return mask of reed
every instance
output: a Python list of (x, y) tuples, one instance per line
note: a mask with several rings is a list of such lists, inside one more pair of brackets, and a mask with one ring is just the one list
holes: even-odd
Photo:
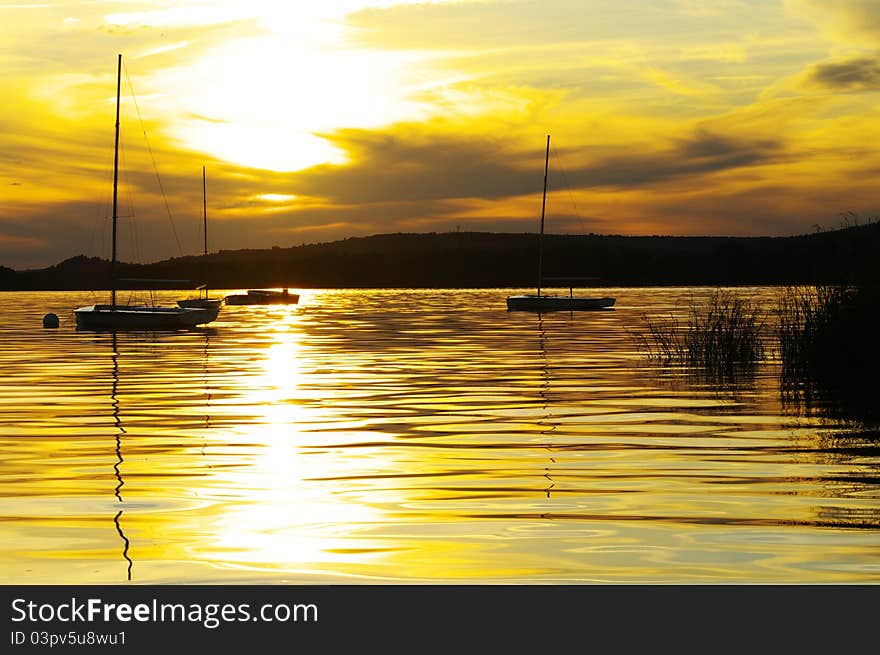
[(732, 372), (736, 369), (753, 365), (763, 359), (765, 352), (764, 341), (765, 315), (755, 304), (748, 299), (729, 291), (721, 290), (714, 292), (706, 304), (698, 304), (695, 300), (691, 301), (684, 326), (674, 315), (665, 320), (645, 317), (646, 329), (637, 336), (643, 350), (649, 358), (661, 362), (699, 367), (711, 372)]
[(877, 381), (880, 368), (880, 344), (877, 327), (880, 316), (880, 287), (866, 285), (828, 285), (812, 288), (796, 288), (783, 290), (779, 301), (777, 330), (782, 371), (781, 384), (783, 393), (806, 402), (816, 402), (831, 408), (839, 405), (841, 413), (875, 420), (880, 418)]
[(847, 312), (858, 292), (854, 287), (830, 285), (828, 286), (787, 288), (780, 293), (777, 312), (779, 317), (777, 331), (780, 356), (784, 377), (811, 376), (826, 365), (833, 357), (832, 352), (838, 350), (842, 339), (847, 336), (840, 331)]
[(814, 407), (825, 415), (853, 419), (865, 424), (880, 424), (880, 312), (880, 285), (826, 285), (815, 287), (789, 287), (780, 292), (775, 310), (775, 329), (768, 329), (766, 320), (772, 312), (763, 313), (751, 300), (728, 291), (716, 291), (704, 304), (692, 300), (687, 313), (660, 318), (645, 317), (645, 328), (634, 336), (649, 359), (662, 363), (688, 366), (716, 378), (729, 379), (741, 373), (749, 373), (757, 363), (765, 359), (775, 340), (781, 366), (780, 390), (784, 401)]

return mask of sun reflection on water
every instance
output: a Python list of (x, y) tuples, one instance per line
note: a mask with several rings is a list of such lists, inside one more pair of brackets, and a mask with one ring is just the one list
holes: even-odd
[(290, 311), (267, 334), (267, 342), (248, 385), (251, 391), (242, 398), (243, 403), (255, 410), (255, 417), (236, 432), (235, 439), (245, 447), (238, 465), (217, 472), (211, 486), (216, 489), (244, 490), (232, 503), (222, 503), (211, 527), (212, 537), (200, 555), (239, 566), (293, 570), (319, 570), (327, 564), (343, 564), (375, 557), (385, 549), (377, 540), (360, 539), (353, 535), (357, 527), (381, 521), (384, 513), (376, 506), (361, 502), (318, 480), (328, 474), (328, 464), (334, 467), (337, 475), (357, 475), (359, 466), (356, 460), (345, 457), (330, 461), (302, 448), (315, 440), (312, 427), (332, 423), (331, 408), (304, 393), (307, 375), (302, 372), (304, 353), (299, 326), (301, 315)]

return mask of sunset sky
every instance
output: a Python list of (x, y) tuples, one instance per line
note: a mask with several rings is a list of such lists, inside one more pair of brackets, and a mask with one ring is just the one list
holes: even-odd
[(304, 2), (281, 0), (64, 0), (28, 3), (0, 0), (0, 265), (19, 268), (49, 265), (79, 253), (108, 257), (117, 52), (124, 56), (122, 123), (121, 258), (131, 261), (152, 261), (201, 251), (201, 166), (207, 166), (210, 250), (292, 245), (379, 233), (472, 230), (525, 232), (538, 229), (545, 135), (552, 134), (548, 231), (568, 233), (790, 235), (838, 225), (842, 212), (852, 211), (867, 221), (880, 213), (880, 0), (401, 0)]

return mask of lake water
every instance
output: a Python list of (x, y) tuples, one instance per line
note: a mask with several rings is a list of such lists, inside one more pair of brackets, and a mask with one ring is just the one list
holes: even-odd
[[(536, 583), (647, 582), (880, 582), (880, 448), (877, 433), (779, 399), (778, 366), (771, 362), (732, 383), (713, 384), (691, 371), (647, 364), (627, 331), (640, 327), (644, 316), (680, 311), (707, 289), (615, 289), (616, 311), (542, 315), (506, 312), (504, 290), (304, 290), (299, 307), (228, 306), (208, 328), (181, 333), (93, 333), (75, 331), (72, 308), (104, 298), (88, 292), (0, 293), (0, 576), (5, 583), (324, 582)], [(768, 306), (776, 302), (774, 289), (741, 289)], [(59, 330), (43, 330), (40, 318), (50, 310), (62, 317)]]

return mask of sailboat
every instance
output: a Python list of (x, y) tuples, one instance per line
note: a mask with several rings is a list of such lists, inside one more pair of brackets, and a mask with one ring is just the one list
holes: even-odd
[[(506, 297), (508, 311), (533, 311), (537, 312), (598, 310), (610, 308), (615, 304), (615, 298), (607, 297), (581, 297), (573, 295), (573, 285), (593, 278), (565, 277), (545, 278), (543, 274), (543, 249), (547, 184), (549, 165), (550, 136), (548, 133), (546, 144), (544, 179), (539, 241), (538, 276), (537, 293)], [(544, 280), (569, 285), (569, 296), (549, 295), (541, 293)]]
[(118, 54), (116, 109), (112, 208), (112, 250), (110, 280), (111, 291), (110, 304), (97, 304), (78, 308), (74, 310), (77, 328), (88, 330), (161, 330), (189, 328), (210, 322), (216, 319), (219, 308), (189, 308), (191, 307), (117, 304), (117, 233), (118, 213), (117, 209), (119, 157), (120, 98), (122, 55)]
[[(220, 311), (219, 310), (223, 302), (223, 298), (209, 298), (208, 289), (206, 284), (197, 287), (200, 293), (199, 297), (186, 299), (177, 301), (178, 307), (207, 309)], [(206, 199), (206, 173), (205, 168), (203, 165), (202, 176), (203, 198), (203, 225), (204, 247), (204, 255), (206, 258), (208, 253), (207, 240), (207, 222)], [(204, 292), (204, 297), (200, 297), (202, 292)]]

